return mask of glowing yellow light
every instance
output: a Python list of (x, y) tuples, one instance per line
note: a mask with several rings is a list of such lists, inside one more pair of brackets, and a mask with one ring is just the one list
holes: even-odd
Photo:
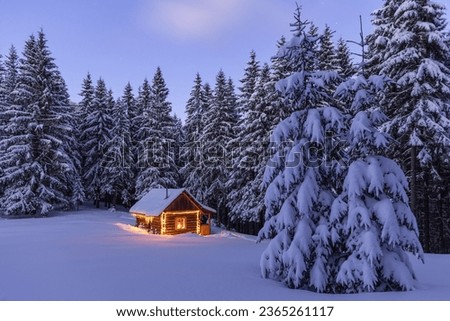
[(178, 230), (186, 229), (186, 218), (184, 217), (180, 217), (182, 218), (176, 218), (175, 221), (175, 228)]

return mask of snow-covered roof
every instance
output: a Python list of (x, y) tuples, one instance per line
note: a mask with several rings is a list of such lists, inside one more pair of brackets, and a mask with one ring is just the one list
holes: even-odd
[(203, 209), (210, 212), (215, 213), (215, 210), (202, 204), (197, 200), (184, 188), (174, 189), (154, 188), (145, 195), (136, 203), (131, 207), (129, 211), (133, 213), (141, 214), (149, 216), (158, 216), (176, 199), (180, 196), (183, 192), (187, 194)]

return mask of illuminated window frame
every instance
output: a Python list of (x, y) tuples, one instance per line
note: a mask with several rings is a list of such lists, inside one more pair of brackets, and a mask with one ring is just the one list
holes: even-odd
[(185, 217), (176, 217), (175, 220), (175, 230), (186, 230), (187, 226), (187, 218)]

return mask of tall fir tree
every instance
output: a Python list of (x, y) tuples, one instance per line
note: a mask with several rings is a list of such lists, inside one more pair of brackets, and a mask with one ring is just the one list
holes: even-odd
[[(150, 136), (150, 128), (149, 123), (151, 114), (150, 110), (151, 106), (151, 87), (146, 77), (138, 90), (138, 93), (134, 107), (129, 110), (129, 114), (131, 121), (131, 134), (134, 163), (133, 170), (135, 182), (143, 166), (141, 159), (143, 157), (145, 148), (144, 145), (144, 139)], [(136, 198), (135, 194), (134, 198)]]
[(177, 114), (173, 114), (173, 138), (174, 142), (172, 148), (173, 158), (176, 170), (176, 186), (178, 187), (183, 185), (183, 179), (184, 181), (183, 174), (180, 172), (184, 165), (183, 158), (182, 154), (186, 143), (186, 135), (184, 129), (183, 123), (181, 119)]
[(92, 199), (98, 208), (100, 205), (100, 201), (106, 197), (102, 184), (106, 179), (105, 172), (102, 166), (108, 146), (112, 138), (113, 121), (110, 116), (111, 114), (107, 88), (104, 80), (100, 78), (97, 82), (94, 95), (92, 102), (92, 112), (86, 115), (84, 127), (81, 138), (84, 143), (83, 149), (85, 154), (83, 170), (83, 176), (86, 192)]
[[(264, 171), (269, 156), (268, 154), (270, 134), (275, 124), (274, 121), (280, 119), (278, 105), (278, 97), (273, 95), (274, 88), (274, 84), (271, 79), (270, 67), (266, 63), (262, 69), (256, 85), (255, 92), (251, 97), (247, 106), (246, 116), (242, 121), (234, 138), (240, 142), (239, 157), (235, 157), (229, 180), (231, 186), (237, 186), (236, 182), (240, 182), (240, 186), (230, 191), (228, 195), (228, 206), (230, 209), (230, 220), (237, 222), (252, 222), (257, 223), (256, 226), (261, 227), (264, 222), (264, 194), (261, 188)], [(243, 232), (256, 232), (244, 228)], [(275, 101), (270, 99), (275, 97)], [(247, 224), (243, 226), (253, 226)]]
[(7, 151), (0, 159), (0, 167), (4, 169), (4, 174), (0, 179), (0, 183), (6, 187), (1, 200), (2, 206), (6, 215), (47, 215), (52, 209), (63, 208), (68, 208), (73, 205), (72, 194), (80, 180), (73, 157), (74, 136), (71, 120), (72, 108), (69, 104), (66, 86), (51, 55), (44, 32), (40, 30), (35, 38), (34, 34), (26, 41), (22, 59), (19, 64), (19, 75), (14, 93), (16, 102), (3, 113), (2, 118), (7, 118), (7, 124), (5, 130), (7, 137), (0, 142), (3, 150)]
[(140, 198), (153, 188), (170, 188), (177, 187), (178, 173), (174, 159), (173, 146), (174, 148), (174, 119), (171, 113), (171, 103), (167, 100), (169, 92), (166, 85), (160, 68), (158, 67), (155, 73), (151, 87), (150, 107), (147, 112), (149, 121), (147, 125), (141, 129), (142, 134), (143, 151), (139, 160), (142, 164), (136, 182), (136, 198)]
[(241, 84), (239, 88), (240, 94), (238, 100), (238, 106), (239, 104), (238, 110), (241, 115), (245, 118), (246, 105), (247, 107), (249, 101), (251, 97), (255, 91), (260, 69), (259, 62), (256, 58), (256, 54), (253, 49), (250, 54), (250, 58), (245, 69), (243, 78), (240, 80)]
[(418, 237), (418, 229), (416, 219), (410, 208), (407, 194), (408, 186), (405, 175), (397, 163), (384, 155), (390, 141), (388, 135), (379, 131), (379, 126), (387, 120), (379, 105), (380, 97), (387, 81), (385, 76), (371, 76), (367, 78), (361, 74), (344, 82), (337, 89), (336, 95), (348, 106), (350, 122), (345, 149), (349, 156), (349, 166), (345, 174), (342, 191), (333, 203), (330, 217), (332, 241), (335, 251), (341, 254), (337, 258), (337, 268), (332, 271), (335, 282), (332, 292), (345, 293), (383, 291), (412, 290), (415, 286), (416, 276), (409, 259), (408, 251), (423, 260), (423, 252)]
[[(410, 180), (411, 188), (411, 206), (418, 219), (421, 232), (421, 239), (426, 251), (443, 252), (442, 245), (450, 243), (450, 236), (441, 226), (449, 216), (444, 209), (449, 203), (448, 188), (448, 178), (450, 174), (447, 166), (450, 144), (449, 130), (450, 126), (449, 112), (450, 90), (450, 71), (446, 64), (450, 50), (446, 38), (445, 29), (446, 25), (444, 7), (437, 3), (426, 0), (391, 1), (385, 1), (384, 9), (377, 11), (373, 21), (375, 28), (372, 43), (383, 44), (382, 48), (376, 48), (371, 51), (372, 60), (378, 61), (380, 74), (388, 76), (394, 81), (394, 85), (387, 88), (386, 98), (382, 101), (383, 110), (390, 119), (383, 127), (398, 143), (391, 151), (391, 155), (401, 163)], [(391, 36), (388, 40), (387, 35)]]
[[(88, 158), (87, 152), (88, 151), (84, 149), (87, 148), (87, 141), (91, 139), (91, 136), (87, 136), (83, 134), (87, 129), (88, 123), (88, 118), (94, 111), (94, 107), (93, 103), (95, 95), (95, 90), (90, 73), (87, 73), (86, 77), (83, 80), (81, 91), (79, 94), (81, 96), (81, 100), (78, 104), (78, 112), (76, 113), (76, 117), (79, 121), (77, 126), (77, 130), (79, 134), (79, 151), (81, 158), (81, 173), (84, 173), (85, 164)], [(83, 185), (85, 182), (83, 179)]]
[(334, 57), (333, 62), (337, 71), (342, 78), (346, 80), (353, 76), (357, 73), (357, 69), (354, 65), (351, 58), (350, 51), (347, 44), (344, 39), (340, 38), (337, 43), (337, 47), (336, 48)]
[[(278, 124), (284, 119), (288, 117), (292, 112), (290, 103), (287, 103), (286, 104), (279, 91), (276, 91), (275, 84), (282, 79), (286, 78), (290, 74), (288, 66), (289, 64), (288, 59), (282, 55), (274, 55), (271, 59), (271, 65), (270, 63), (271, 73), (271, 82), (268, 86), (272, 89), (268, 100), (277, 105), (274, 108), (278, 110), (278, 118), (274, 119), (274, 124)], [(286, 44), (286, 40), (284, 36), (276, 43), (277, 50), (279, 50)]]
[(115, 102), (112, 111), (113, 129), (112, 127), (111, 139), (108, 144), (107, 153), (102, 163), (102, 167), (104, 171), (104, 176), (108, 179), (103, 186), (107, 194), (110, 195), (113, 207), (119, 204), (130, 206), (133, 200), (134, 186), (133, 164), (134, 164), (131, 135), (131, 125), (128, 111), (134, 107), (135, 101), (133, 94), (131, 85), (128, 83), (125, 87), (122, 97)]
[(334, 45), (332, 39), (333, 32), (330, 27), (326, 25), (321, 37), (320, 38), (320, 44), (318, 52), (318, 69), (326, 71), (332, 70), (336, 70), (336, 66), (334, 63), (335, 54), (335, 50)]
[[(305, 66), (305, 70), (311, 71), (316, 70), (318, 69), (319, 65), (318, 53), (320, 42), (319, 32), (319, 28), (312, 22), (310, 22), (310, 26), (308, 31), (308, 35), (312, 38), (316, 38), (317, 40), (316, 42), (312, 44), (312, 51), (316, 53), (314, 57), (304, 57), (308, 59), (306, 60), (307, 64)], [(300, 69), (297, 68), (303, 63), (300, 61), (298, 61), (293, 64), (291, 64), (291, 72), (295, 72)], [(293, 32), (297, 32), (299, 26), (294, 23), (291, 25)]]
[(299, 7), (295, 15), (294, 32), (292, 39), (278, 51), (278, 55), (284, 55), (296, 69), (293, 74), (277, 83), (277, 89), (287, 98), (287, 102), (295, 104), (292, 115), (279, 124), (272, 135), (272, 141), (280, 143), (287, 142), (292, 143), (280, 147), (280, 151), (269, 160), (264, 176), (264, 183), (268, 186), (265, 199), (266, 211), (266, 222), (259, 234), (259, 240), (271, 239), (261, 258), (261, 271), (263, 276), (281, 281), (291, 288), (311, 289), (319, 292), (328, 291), (333, 281), (330, 271), (333, 267), (332, 262), (334, 258), (328, 226), (331, 206), (336, 196), (336, 191), (339, 187), (335, 177), (340, 177), (341, 166), (333, 151), (326, 150), (326, 146), (333, 145), (344, 129), (344, 117), (338, 109), (329, 105), (331, 98), (328, 93), (330, 83), (337, 78), (337, 73), (310, 70), (311, 62), (315, 60), (316, 54), (315, 45), (318, 40), (318, 36), (311, 36), (306, 29), (310, 24), (302, 20)]
[(203, 134), (204, 126), (205, 128), (204, 116), (207, 109), (208, 99), (206, 95), (204, 86), (200, 74), (197, 73), (194, 82), (189, 98), (186, 105), (186, 119), (184, 128), (185, 132), (186, 143), (183, 147), (182, 157), (184, 165), (180, 171), (184, 181), (184, 185), (195, 197), (201, 201), (204, 200), (205, 189), (200, 178), (201, 178), (203, 170), (202, 163)]
[(203, 148), (203, 162), (204, 170), (200, 179), (205, 188), (205, 202), (218, 210), (217, 218), (219, 223), (228, 223), (226, 201), (227, 189), (226, 185), (230, 164), (230, 151), (228, 150), (229, 144), (234, 136), (234, 129), (236, 125), (236, 105), (232, 103), (235, 102), (234, 93), (231, 93), (232, 87), (227, 80), (222, 70), (216, 75), (216, 82), (209, 108), (205, 112), (204, 128), (202, 138), (204, 143)]
[(364, 68), (368, 75), (377, 75), (381, 74), (381, 65), (384, 60), (384, 53), (387, 49), (387, 47), (393, 36), (393, 24), (392, 17), (400, 6), (403, 0), (384, 0), (382, 8), (374, 11), (372, 15), (373, 16), (372, 23), (375, 27), (374, 31), (368, 35), (366, 40), (368, 56)]
[[(0, 52), (0, 142), (5, 138), (2, 133), (3, 128), (5, 127), (5, 123), (6, 123), (2, 118), (3, 113), (6, 109), (5, 92), (4, 88), (5, 76), (5, 68), (3, 65), (2, 56)], [(3, 193), (3, 186), (0, 186), (0, 197), (2, 197)], [(0, 166), (0, 177), (4, 175), (3, 170)], [(4, 151), (3, 151), (0, 146), (0, 154), (4, 155)], [(0, 145), (1, 147), (1, 142)]]
[(227, 150), (231, 152), (230, 177), (227, 183), (227, 203), (230, 210), (230, 220), (233, 222), (245, 221), (244, 217), (240, 217), (239, 206), (237, 203), (241, 201), (242, 191), (247, 182), (254, 178), (254, 169), (248, 164), (244, 166), (244, 159), (250, 158), (246, 153), (250, 148), (249, 144), (253, 143), (257, 144), (259, 142), (244, 142), (243, 140), (248, 134), (247, 130), (250, 122), (249, 113), (255, 108), (249, 104), (251, 99), (255, 93), (256, 87), (259, 77), (260, 69), (259, 62), (256, 58), (256, 54), (253, 50), (250, 54), (250, 58), (245, 69), (243, 78), (241, 79), (240, 94), (238, 100), (238, 106), (237, 111), (240, 113), (235, 122), (236, 126), (233, 130), (237, 135), (229, 141)]
[[(15, 104), (15, 96), (14, 91), (16, 87), (18, 79), (18, 60), (19, 58), (16, 51), (15, 47), (11, 46), (9, 53), (6, 57), (3, 67), (3, 63), (0, 59), (0, 111), (6, 111), (11, 106)], [(6, 125), (7, 117), (3, 118), (0, 118), (0, 128), (4, 128)], [(0, 137), (2, 137), (2, 133), (0, 131)]]

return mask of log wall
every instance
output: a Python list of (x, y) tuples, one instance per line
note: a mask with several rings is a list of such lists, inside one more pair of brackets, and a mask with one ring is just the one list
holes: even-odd
[[(165, 213), (165, 225), (166, 223), (165, 230), (165, 235), (173, 235), (192, 232), (197, 234), (197, 226), (198, 222), (197, 213), (184, 213), (180, 214), (170, 213)], [(180, 218), (185, 216), (186, 220), (186, 229), (178, 230), (175, 227), (175, 220), (176, 218)]]

